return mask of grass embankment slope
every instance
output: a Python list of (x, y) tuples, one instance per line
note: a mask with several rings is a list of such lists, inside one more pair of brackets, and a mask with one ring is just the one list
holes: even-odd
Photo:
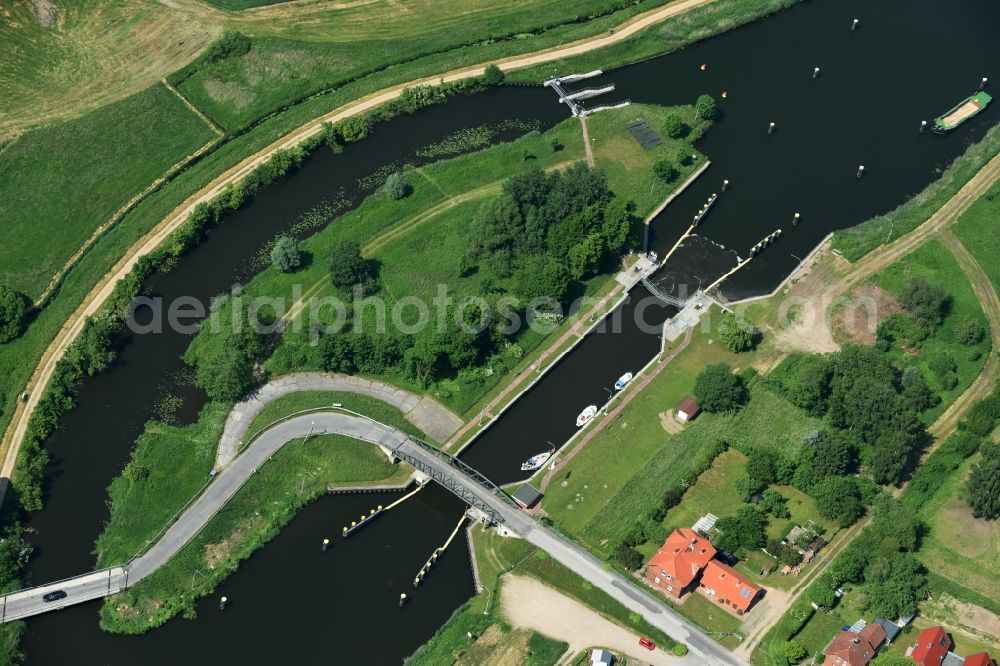
[[(300, 508), (332, 486), (346, 486), (376, 482), (392, 485), (404, 483), (411, 471), (390, 463), (375, 446), (342, 436), (318, 435), (305, 442), (298, 440), (285, 445), (249, 480), (201, 532), (161, 569), (132, 589), (108, 601), (102, 609), (102, 626), (113, 632), (138, 633), (158, 625), (192, 605), (195, 599), (208, 593), (254, 551), (275, 536)], [(211, 403), (193, 425), (178, 427), (152, 422), (138, 441), (126, 469), (109, 487), (111, 518), (97, 542), (98, 566), (109, 566), (125, 562), (152, 541), (209, 479), (219, 439), (230, 405)], [(339, 402), (346, 408), (423, 437), (395, 408), (369, 397), (337, 392), (305, 392), (276, 400), (253, 422), (256, 426), (264, 418), (275, 420), (309, 407)], [(190, 577), (196, 569), (207, 573), (192, 588)], [(150, 614), (137, 612), (137, 608), (156, 610)], [(221, 543), (225, 548), (210, 548)]]
[[(244, 286), (244, 295), (278, 297), (294, 302), (293, 285), (303, 285), (303, 299), (289, 309), (303, 319), (310, 313), (306, 301), (338, 294), (330, 282), (324, 259), (341, 240), (357, 240), (367, 257), (379, 262), (386, 312), (401, 298), (418, 297), (431, 304), (439, 285), (447, 285), (449, 294), (457, 301), (467, 296), (480, 296), (478, 280), (458, 275), (457, 268), (468, 247), (468, 220), (483, 202), (499, 194), (503, 180), (532, 166), (547, 169), (563, 168), (583, 158), (579, 121), (570, 118), (544, 134), (531, 134), (513, 142), (411, 171), (408, 178), (413, 189), (411, 196), (395, 201), (383, 194), (372, 195), (357, 209), (341, 217), (304, 243), (303, 250), (314, 258), (309, 266), (288, 275), (269, 269)], [(651, 164), (664, 157), (674, 158), (680, 149), (696, 153), (685, 140), (669, 139), (652, 150), (642, 150), (626, 130), (626, 121), (644, 116), (655, 129), (674, 108), (637, 105), (623, 109), (604, 112), (592, 118), (595, 136), (594, 154), (597, 167), (607, 171), (610, 189), (623, 197), (637, 202), (636, 216), (642, 216), (705, 160), (703, 155), (682, 168), (680, 177), (670, 185), (654, 180)], [(518, 356), (498, 360), (476, 386), (459, 385), (447, 378), (426, 388), (395, 374), (384, 378), (414, 391), (426, 391), (461, 413), (470, 410), (485, 394), (523, 366)], [(291, 324), (268, 364), (271, 371), (284, 372), (301, 369), (318, 369), (308, 326)], [(517, 340), (522, 352), (533, 350), (546, 336), (526, 329)], [(585, 286), (590, 294), (603, 288), (607, 275), (592, 278)], [(330, 309), (318, 313), (323, 323), (332, 324), (337, 314)], [(690, 117), (691, 107), (678, 107), (677, 111)], [(366, 310), (366, 315), (374, 317), (374, 310)]]

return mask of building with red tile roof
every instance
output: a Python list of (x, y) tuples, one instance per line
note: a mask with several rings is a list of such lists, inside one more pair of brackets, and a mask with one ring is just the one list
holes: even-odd
[(952, 645), (952, 641), (941, 625), (922, 630), (918, 637), (910, 654), (915, 663), (925, 666), (940, 666)]
[(741, 614), (747, 612), (751, 606), (760, 594), (761, 588), (748, 580), (732, 568), (720, 562), (713, 560), (706, 565), (701, 581), (701, 586), (711, 598), (734, 609)]
[(981, 652), (969, 656), (965, 658), (963, 666), (996, 666), (996, 662), (992, 660), (987, 652)]
[(716, 550), (709, 541), (692, 530), (681, 528), (671, 533), (664, 544), (647, 563), (645, 577), (648, 582), (655, 587), (678, 599), (690, 588), (702, 570), (716, 554)]
[(877, 623), (871, 623), (862, 628), (860, 632), (842, 631), (836, 635), (824, 651), (825, 659), (822, 666), (867, 666), (887, 639), (885, 629)]

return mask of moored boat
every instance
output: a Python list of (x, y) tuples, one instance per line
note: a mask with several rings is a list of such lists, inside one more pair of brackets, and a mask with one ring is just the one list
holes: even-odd
[(982, 111), (992, 101), (992, 97), (984, 91), (979, 91), (962, 101), (954, 107), (934, 120), (933, 131), (937, 133), (946, 133), (956, 128)]
[(620, 391), (632, 380), (634, 376), (632, 372), (627, 372), (618, 379), (615, 384), (614, 387), (616, 391)]
[(544, 452), (531, 457), (521, 465), (521, 471), (533, 471), (538, 469), (544, 465), (552, 456), (552, 452)]
[(576, 424), (579, 428), (585, 425), (598, 413), (598, 407), (595, 405), (590, 405), (578, 416)]

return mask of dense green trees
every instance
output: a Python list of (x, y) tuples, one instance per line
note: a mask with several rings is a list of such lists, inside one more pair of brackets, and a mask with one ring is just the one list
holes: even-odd
[(901, 303), (922, 324), (932, 330), (940, 324), (950, 305), (950, 297), (940, 286), (929, 281), (922, 276), (918, 275), (909, 279), (899, 294)]
[(20, 335), (23, 328), (26, 312), (26, 304), (24, 296), (7, 286), (0, 283), (0, 344), (11, 341)]
[(790, 512), (787, 506), (787, 499), (779, 492), (773, 488), (769, 488), (763, 491), (758, 507), (764, 512), (776, 518), (782, 519), (790, 517)]
[(272, 266), (282, 272), (292, 272), (301, 265), (301, 256), (298, 242), (293, 238), (286, 235), (282, 235), (277, 240), (273, 246), (270, 253)]
[(578, 164), (564, 171), (547, 174), (542, 169), (532, 168), (505, 181), (501, 195), (484, 203), (474, 214), (469, 231), (469, 246), (462, 263), (463, 275), (477, 275), (484, 293), (505, 293), (524, 301), (543, 296), (562, 302), (572, 281), (586, 279), (597, 274), (612, 255), (625, 250), (632, 238), (634, 222), (629, 202), (612, 196), (603, 172)]
[(973, 467), (965, 486), (969, 503), (975, 517), (991, 520), (1000, 517), (1000, 445), (989, 441), (981, 447), (982, 455), (982, 460)]
[(738, 558), (742, 558), (749, 550), (764, 547), (767, 542), (766, 533), (767, 519), (763, 513), (755, 507), (743, 507), (734, 515), (721, 518), (716, 522), (716, 528), (720, 533), (713, 540), (713, 544), (718, 548), (728, 552)]
[(855, 479), (847, 477), (835, 476), (821, 480), (813, 486), (811, 493), (816, 502), (819, 513), (825, 518), (836, 521), (841, 527), (846, 527), (856, 521), (864, 512), (863, 502)]
[(745, 405), (749, 397), (749, 393), (743, 380), (740, 376), (733, 374), (729, 365), (725, 363), (717, 363), (705, 367), (696, 378), (694, 390), (695, 397), (702, 409), (711, 412), (721, 412), (734, 411)]
[(926, 578), (923, 574), (920, 562), (911, 553), (894, 553), (888, 556), (878, 552), (865, 569), (865, 606), (874, 615), (888, 618), (905, 616), (916, 612), (918, 601), (926, 596), (927, 590)]
[(377, 272), (372, 263), (363, 258), (358, 241), (350, 240), (343, 240), (335, 246), (328, 258), (329, 275), (334, 286), (344, 289), (348, 289), (357, 285), (361, 285), (363, 293), (369, 294), (379, 290)]
[(199, 335), (185, 353), (184, 361), (195, 368), (195, 384), (206, 391), (211, 398), (226, 401), (236, 401), (243, 397), (257, 381), (254, 370), (254, 365), (264, 349), (261, 327), (267, 327), (274, 324), (274, 312), (257, 312), (239, 299), (234, 298), (229, 301), (234, 307), (220, 309), (213, 313), (214, 320), (210, 321), (215, 334), (208, 336)]

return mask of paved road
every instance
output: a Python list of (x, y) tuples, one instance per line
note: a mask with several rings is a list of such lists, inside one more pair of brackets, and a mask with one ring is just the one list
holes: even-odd
[(396, 407), (402, 412), (405, 418), (435, 441), (443, 442), (464, 424), (459, 417), (429, 396), (419, 396), (385, 383), (358, 377), (336, 373), (304, 372), (281, 376), (256, 389), (252, 394), (235, 405), (227, 418), (216, 456), (216, 469), (222, 469), (235, 458), (242, 442), (253, 433), (247, 433), (246, 429), (257, 415), (269, 404), (280, 397), (302, 391), (330, 391), (354, 393), (373, 397)]
[[(492, 507), (503, 519), (505, 526), (545, 551), (552, 557), (669, 635), (687, 644), (697, 663), (727, 665), (743, 664), (734, 655), (650, 595), (636, 588), (619, 574), (605, 570), (602, 562), (516, 508), (509, 499), (474, 481), (460, 472), (445, 454), (429, 450), (403, 432), (369, 419), (340, 412), (322, 412), (293, 418), (276, 425), (262, 434), (218, 475), (145, 554), (112, 572), (90, 573), (58, 583), (15, 593), (3, 599), (4, 606), (10, 610), (9, 619), (37, 614), (100, 597), (135, 584), (153, 573), (189, 542), (264, 463), (286, 443), (293, 446), (310, 432), (340, 434), (376, 444), (389, 451), (406, 454), (428, 467), (449, 475), (454, 482)], [(67, 591), (67, 598), (55, 605), (43, 603), (40, 596), (53, 588)]]

